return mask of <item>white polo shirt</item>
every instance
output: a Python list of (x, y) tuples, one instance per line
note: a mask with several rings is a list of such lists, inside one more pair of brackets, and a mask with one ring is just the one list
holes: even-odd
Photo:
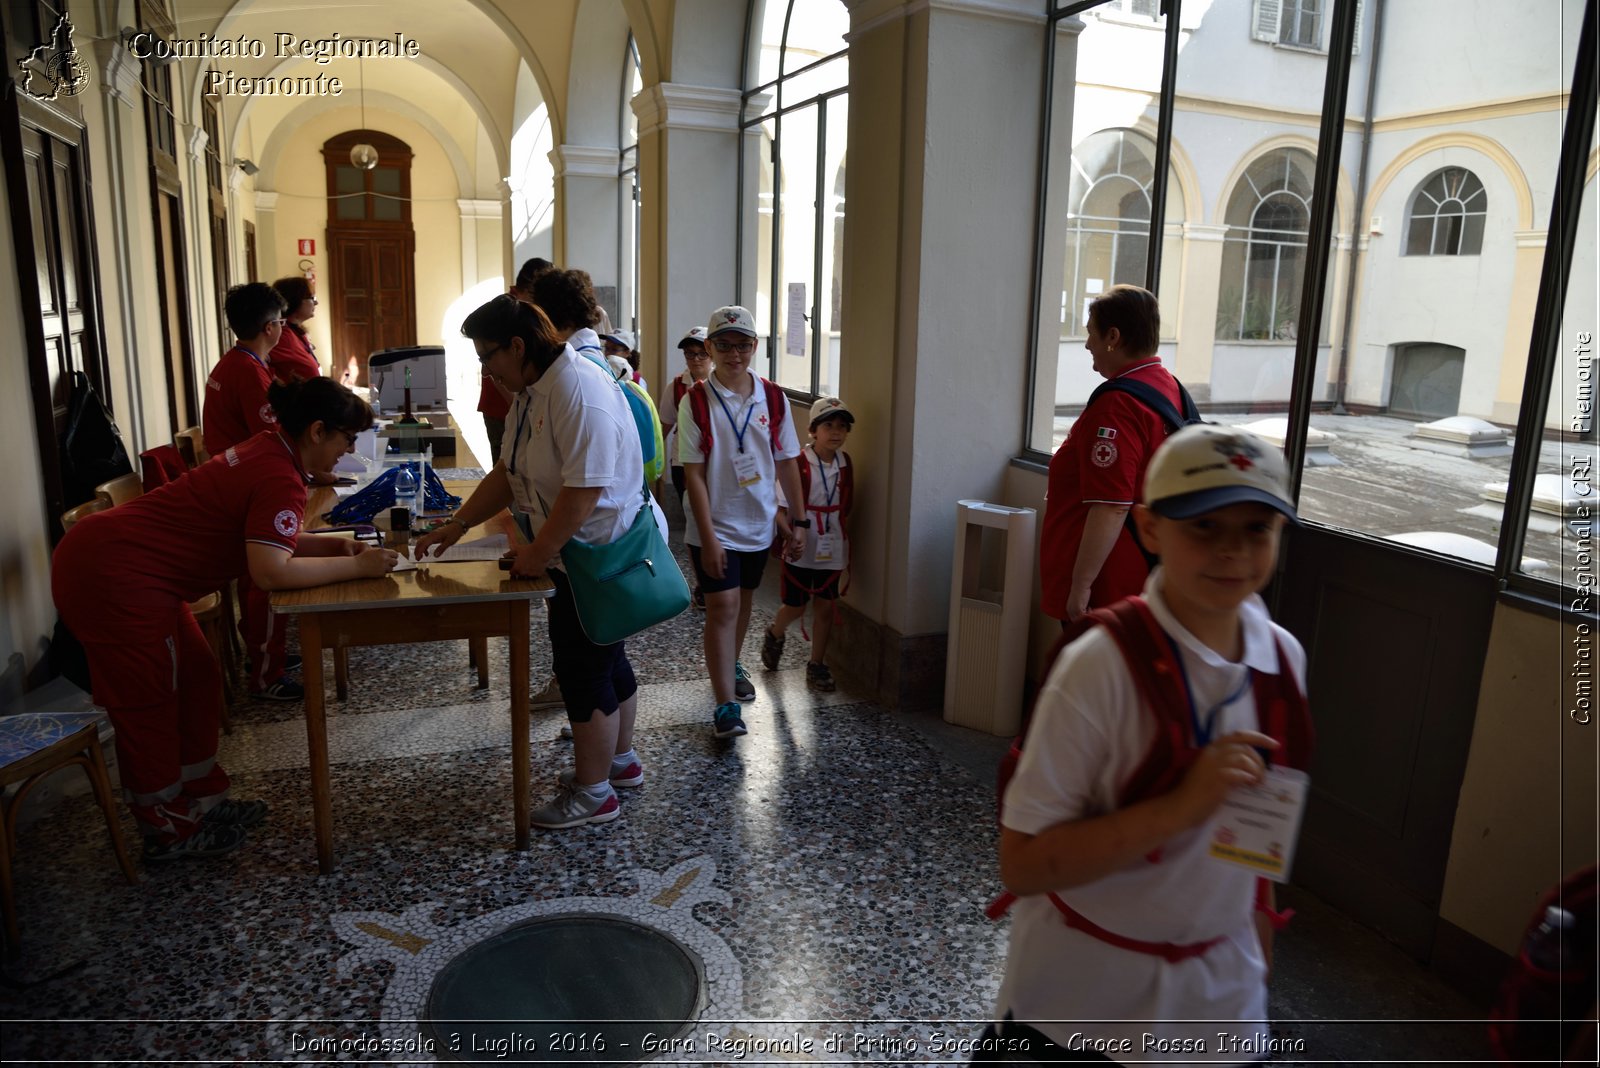
[(632, 413), (618, 383), (587, 358), (579, 357), (569, 344), (542, 376), (513, 399), (505, 424), (502, 458), (518, 509), (531, 515), (535, 536), (562, 487), (603, 488), (598, 504), (575, 536), (581, 541), (599, 544), (611, 543), (631, 525), (643, 500), (642, 450)]
[[(1057, 892), (1063, 901), (1102, 928), (1137, 940), (1189, 944), (1222, 936), (1225, 940), (1198, 957), (1170, 964), (1157, 956), (1121, 949), (1066, 926), (1061, 914), (1044, 894), (1024, 897), (1013, 905), (1008, 958), (997, 1013), (1033, 1024), (1060, 1044), (1078, 1035), (1131, 1040), (1131, 1052), (1107, 1054), (1125, 1062), (1175, 1054), (1144, 1047), (1146, 1034), (1160, 1040), (1203, 1041), (1200, 1053), (1178, 1052), (1178, 1060), (1238, 1063), (1252, 1056), (1219, 1049), (1218, 1032), (1252, 1039), (1267, 1030), (1267, 1018), (1265, 967), (1253, 921), (1255, 878), (1250, 872), (1208, 857), (1209, 825), (1167, 841), (1158, 864), (1143, 859), (1085, 886)], [(1156, 734), (1155, 716), (1142, 707), (1133, 677), (1114, 639), (1097, 627), (1064, 650), (1041, 691), (1019, 764), (1004, 797), (1003, 825), (1034, 836), (1057, 824), (1114, 811), (1123, 783), (1140, 766)], [(1245, 649), (1242, 663), (1229, 663), (1180, 626), (1161, 599), (1162, 568), (1148, 577), (1143, 595), (1162, 628), (1175, 640), (1200, 714), (1219, 706), (1211, 737), (1259, 727), (1246, 668), (1271, 674), (1279, 670), (1274, 638), (1282, 643), (1290, 669), (1302, 688), (1306, 657), (1296, 638), (1272, 622), (1259, 596), (1241, 606)], [(1174, 1020), (1219, 1022), (1174, 1024)]]
[[(771, 548), (776, 510), (776, 461), (799, 456), (800, 447), (790, 412), (784, 412), (775, 453), (771, 446), (770, 419), (764, 389), (754, 372), (749, 372), (752, 388), (750, 397), (744, 398), (722, 386), (714, 375), (706, 381), (713, 444), (709, 456), (702, 452), (702, 435), (692, 416), (691, 397), (686, 394), (677, 414), (679, 464), (704, 464), (715, 535), (725, 550), (758, 551)], [(740, 429), (745, 453), (755, 457), (759, 481), (747, 487), (740, 487), (732, 459), (739, 449)], [(686, 494), (686, 544), (701, 547), (700, 532)]]
[[(805, 530), (805, 546), (794, 566), (818, 570), (843, 570), (848, 564), (848, 545), (843, 536), (843, 525), (840, 511), (820, 512), (811, 509), (841, 506), (840, 472), (849, 463), (843, 452), (838, 452), (830, 463), (823, 463), (812, 445), (803, 448), (803, 456), (810, 469), (808, 498), (810, 507), (805, 514), (811, 521), (811, 527)], [(833, 535), (833, 554), (830, 560), (819, 562), (816, 557), (819, 537), (829, 533)], [(780, 507), (788, 507), (780, 485), (777, 489), (777, 502)], [(791, 518), (803, 518), (791, 508)]]

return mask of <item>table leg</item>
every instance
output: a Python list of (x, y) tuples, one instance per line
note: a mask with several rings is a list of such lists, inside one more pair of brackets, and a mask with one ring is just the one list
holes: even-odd
[(511, 698), (514, 813), (517, 850), (527, 850), (530, 843), (530, 731), (529, 680), (530, 613), (528, 600), (509, 601), (510, 678)]
[(480, 635), (469, 639), (470, 661), (477, 671), (478, 680), (477, 689), (487, 689), (489, 685), (488, 660), (488, 637)]
[(333, 655), (335, 672), (336, 698), (340, 701), (346, 700), (348, 696), (348, 683), (349, 679), (348, 664), (348, 649), (342, 646), (334, 648)]
[(303, 662), (304, 706), (311, 780), (315, 840), (319, 868), (322, 874), (330, 874), (333, 867), (331, 797), (324, 700), (321, 622), (316, 613), (303, 613), (299, 618)]

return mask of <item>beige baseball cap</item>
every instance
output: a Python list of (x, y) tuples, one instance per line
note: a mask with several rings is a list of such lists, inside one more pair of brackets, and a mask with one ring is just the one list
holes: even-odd
[(1194, 424), (1179, 429), (1159, 447), (1147, 467), (1144, 484), (1144, 504), (1160, 515), (1178, 519), (1190, 518), (1236, 503), (1253, 502), (1266, 504), (1298, 523), (1296, 510), (1290, 495), (1286, 461), (1282, 451), (1262, 438), (1243, 430), (1211, 424)]

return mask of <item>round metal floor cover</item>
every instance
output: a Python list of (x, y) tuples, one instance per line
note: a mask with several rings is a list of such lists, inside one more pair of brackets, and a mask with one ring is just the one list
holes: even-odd
[(441, 1059), (478, 1063), (565, 1062), (624, 1065), (646, 1060), (669, 1039), (685, 1032), (703, 1007), (704, 967), (699, 957), (668, 934), (615, 916), (565, 913), (520, 924), (473, 945), (448, 962), (433, 981), (427, 1005), (425, 1026)]

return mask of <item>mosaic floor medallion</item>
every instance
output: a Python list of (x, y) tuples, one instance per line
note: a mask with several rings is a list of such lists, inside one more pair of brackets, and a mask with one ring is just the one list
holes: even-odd
[[(637, 892), (624, 898), (572, 897), (523, 902), (447, 928), (429, 919), (440, 906), (428, 901), (401, 913), (343, 912), (329, 918), (336, 933), (355, 948), (338, 961), (341, 978), (383, 961), (395, 966), (383, 1000), (383, 1012), (365, 1051), (341, 1047), (340, 1051), (416, 1055), (419, 1061), (571, 1061), (624, 1064), (650, 1060), (699, 1061), (707, 1047), (749, 1039), (748, 1025), (735, 1025), (743, 1009), (741, 968), (727, 943), (693, 916), (694, 905), (724, 896), (715, 885), (716, 867), (710, 858), (698, 855), (659, 873), (636, 869)], [(574, 1022), (579, 1014), (605, 1017), (601, 1023)], [(301, 1037), (296, 1052), (340, 1052), (314, 1049)], [(621, 1015), (638, 1021), (624, 1028), (616, 1023)]]

